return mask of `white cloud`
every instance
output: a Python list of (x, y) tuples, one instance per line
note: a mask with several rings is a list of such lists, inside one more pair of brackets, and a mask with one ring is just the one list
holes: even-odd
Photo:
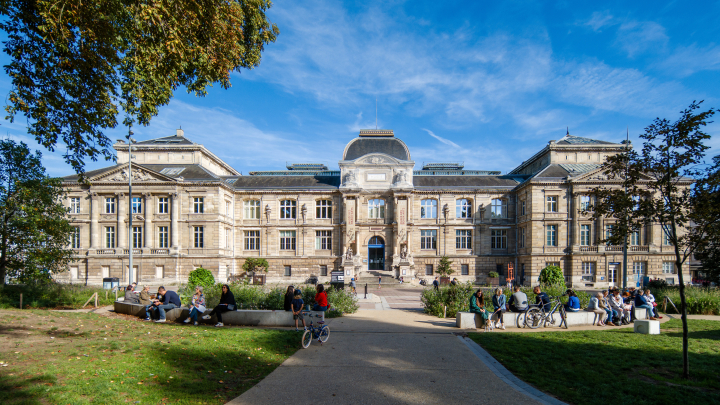
[(711, 44), (703, 48), (699, 47), (695, 44), (689, 46), (677, 48), (669, 57), (665, 58), (661, 65), (665, 69), (675, 74), (685, 77), (700, 71), (709, 70), (720, 70), (720, 46), (715, 44)]
[(424, 132), (425, 131), (432, 137), (444, 144), (456, 148), (460, 148), (460, 146), (453, 142), (449, 140), (436, 135), (433, 131), (423, 128)]
[(600, 12), (596, 11), (591, 15), (590, 19), (581, 23), (581, 25), (585, 25), (591, 28), (595, 31), (600, 31), (604, 27), (610, 26), (616, 24), (612, 15), (608, 11), (604, 11)]
[(617, 42), (628, 54), (631, 58), (639, 54), (647, 52), (656, 52), (664, 47), (668, 41), (668, 37), (665, 32), (665, 28), (660, 24), (650, 21), (641, 22), (635, 21), (630, 21), (620, 25), (617, 32)]

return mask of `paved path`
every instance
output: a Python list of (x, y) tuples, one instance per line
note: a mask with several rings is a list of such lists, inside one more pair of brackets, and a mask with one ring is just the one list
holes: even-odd
[(472, 404), (480, 403), (506, 404), (542, 404), (507, 384), (504, 376), (498, 377), (473, 351), (463, 340), (454, 335), (454, 319), (445, 320), (425, 315), (416, 310), (388, 309), (384, 310), (360, 310), (357, 314), (329, 320), (331, 335), (324, 347), (313, 341), (309, 349), (301, 349), (261, 382), (229, 404), (291, 403), (296, 404), (322, 404), (326, 403), (351, 404)]

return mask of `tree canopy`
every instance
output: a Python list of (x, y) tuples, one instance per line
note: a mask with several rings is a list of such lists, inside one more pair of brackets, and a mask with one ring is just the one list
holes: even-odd
[(0, 211), (3, 215), (0, 219), (0, 279), (4, 285), (7, 276), (20, 282), (49, 280), (53, 273), (65, 271), (72, 254), (69, 246), (69, 238), (73, 230), (66, 217), (67, 209), (62, 203), (64, 193), (60, 179), (47, 178), (41, 162), (40, 151), (32, 154), (25, 143), (18, 144), (10, 140), (0, 140)]
[(273, 4), (268, 0), (101, 0), (91, 1), (69, 0), (0, 0), (0, 27), (7, 35), (4, 50), (12, 60), (4, 67), (12, 82), (6, 108), (10, 120), (21, 114), (28, 118), (28, 132), (42, 145), (52, 151), (61, 143), (66, 146), (65, 160), (79, 173), (84, 172), (85, 159), (112, 158), (111, 141), (102, 131), (118, 126), (118, 115), (124, 115), (123, 123), (148, 125), (160, 106), (166, 105), (180, 85), (198, 96), (204, 96), (208, 85), (219, 82), (222, 88), (230, 87), (230, 74), (243, 68), (251, 69), (258, 65), (265, 45), (274, 41), (280, 30), (266, 19), (266, 12)]

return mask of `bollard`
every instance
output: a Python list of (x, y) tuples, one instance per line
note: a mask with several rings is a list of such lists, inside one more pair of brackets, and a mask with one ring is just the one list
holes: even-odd
[(365, 289), (365, 299), (367, 299), (367, 284), (366, 282)]
[(22, 309), (23, 296), (21, 292), (20, 295), (20, 309)]

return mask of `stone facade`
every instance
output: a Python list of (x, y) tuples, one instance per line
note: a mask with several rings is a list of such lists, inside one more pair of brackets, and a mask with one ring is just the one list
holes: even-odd
[[(579, 214), (585, 201), (582, 193), (599, 184), (614, 184), (597, 169), (606, 156), (622, 152), (626, 146), (568, 135), (550, 144), (508, 174), (464, 169), (461, 164), (428, 164), (416, 171), (407, 146), (388, 130), (366, 130), (347, 144), (337, 172), (315, 164), (294, 164), (283, 170), (242, 175), (203, 147), (188, 140), (180, 129), (176, 135), (133, 144), (132, 202), (128, 193), (128, 144), (117, 143), (118, 165), (86, 173), (87, 183), (79, 183), (76, 176), (67, 176), (69, 217), (78, 231), (71, 244), (77, 255), (68, 272), (58, 277), (96, 285), (105, 277), (117, 277), (127, 283), (129, 250), (132, 244), (136, 282), (185, 282), (189, 272), (200, 266), (211, 270), (219, 281), (241, 273), (245, 257), (263, 257), (269, 261), (268, 282), (299, 283), (315, 277), (324, 282), (335, 269), (354, 276), (373, 269), (408, 280), (418, 277), (432, 277), (442, 255), (450, 256), (457, 279), (484, 283), (492, 270), (503, 278), (528, 285), (536, 281), (540, 270), (552, 262), (563, 267), (569, 285), (600, 288), (619, 283), (623, 249), (598, 243), (610, 222), (592, 220)], [(672, 247), (664, 244), (661, 227), (652, 224), (632, 239), (628, 256), (630, 285), (642, 274), (678, 281), (665, 262), (672, 261)], [(129, 230), (130, 214), (133, 230)]]

